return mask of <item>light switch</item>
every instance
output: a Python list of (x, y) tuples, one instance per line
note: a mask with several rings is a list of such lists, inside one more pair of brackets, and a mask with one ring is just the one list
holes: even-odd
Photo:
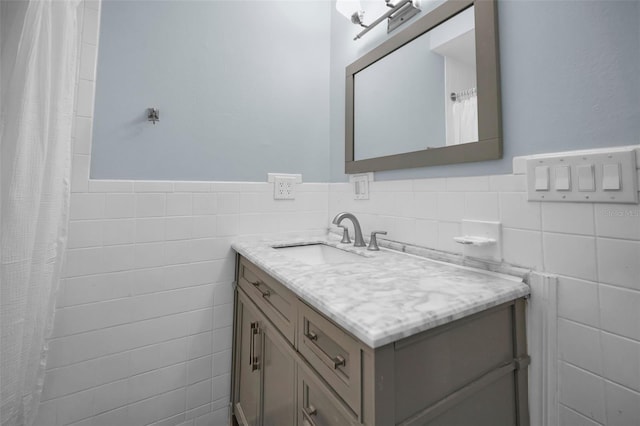
[(604, 164), (603, 167), (603, 183), (602, 181), (603, 190), (616, 190), (616, 191), (621, 189), (620, 174), (620, 166), (619, 162), (614, 164)]
[(577, 165), (578, 187), (579, 191), (586, 192), (595, 191), (595, 187), (594, 168), (593, 164)]
[(570, 177), (571, 175), (569, 166), (559, 166), (555, 168), (555, 189), (559, 191), (569, 191), (571, 188), (571, 181)]
[(549, 166), (536, 166), (535, 169), (535, 191), (549, 191)]
[(533, 156), (526, 159), (526, 175), (527, 195), (528, 201), (555, 202), (614, 203), (620, 204), (624, 203), (637, 204), (640, 198), (638, 172), (636, 155), (640, 152), (636, 147), (586, 150), (575, 153), (560, 153), (556, 155), (545, 154), (538, 156)]

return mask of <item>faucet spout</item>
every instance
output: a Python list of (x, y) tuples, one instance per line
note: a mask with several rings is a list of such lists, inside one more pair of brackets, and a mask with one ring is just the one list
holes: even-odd
[(345, 219), (349, 219), (353, 223), (355, 236), (354, 247), (363, 247), (366, 245), (363, 239), (361, 228), (359, 222), (355, 216), (351, 213), (347, 212), (342, 212), (335, 216), (332, 222), (335, 225), (340, 226), (340, 223)]

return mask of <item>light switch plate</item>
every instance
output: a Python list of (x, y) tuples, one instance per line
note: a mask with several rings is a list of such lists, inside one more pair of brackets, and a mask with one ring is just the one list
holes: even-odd
[(349, 179), (351, 183), (353, 198), (356, 200), (369, 200), (369, 182), (373, 180), (373, 173), (369, 173), (360, 174), (354, 175), (350, 175)]
[[(568, 153), (530, 158), (526, 159), (528, 201), (620, 203), (638, 203), (638, 174), (636, 160), (636, 152), (634, 148), (624, 150), (617, 149), (611, 151), (575, 154)], [(539, 171), (541, 167), (548, 167), (550, 174), (550, 185), (548, 190), (539, 190)], [(620, 186), (619, 190), (611, 189), (611, 178), (608, 174), (612, 169), (610, 165), (618, 165)], [(566, 180), (561, 176), (568, 166), (569, 172), (570, 189), (566, 191)], [(608, 173), (605, 180), (605, 169)]]

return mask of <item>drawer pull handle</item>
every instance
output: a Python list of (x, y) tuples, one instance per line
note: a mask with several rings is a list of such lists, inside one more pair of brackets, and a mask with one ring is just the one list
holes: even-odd
[[(325, 353), (326, 352), (315, 343), (313, 345), (317, 347), (322, 355), (326, 360), (325, 362), (334, 369), (336, 369), (340, 366), (346, 366), (346, 360), (343, 356), (339, 355), (332, 357)], [(308, 330), (310, 331), (305, 332), (305, 337), (314, 343), (318, 340), (318, 336), (314, 331)]]
[(317, 410), (313, 405), (309, 405), (309, 407), (305, 409), (303, 407), (302, 411), (304, 419), (304, 425), (315, 426), (316, 426), (316, 424), (313, 420), (311, 416), (313, 416), (317, 415)]
[(345, 358), (339, 355), (337, 355), (337, 356), (333, 358), (333, 367), (335, 370), (338, 366), (342, 366), (346, 365), (346, 361)]
[(263, 291), (260, 287), (260, 286), (262, 283), (260, 281), (254, 282), (249, 281), (250, 283), (251, 284), (261, 293), (262, 297), (266, 298), (270, 297), (271, 293), (270, 290)]

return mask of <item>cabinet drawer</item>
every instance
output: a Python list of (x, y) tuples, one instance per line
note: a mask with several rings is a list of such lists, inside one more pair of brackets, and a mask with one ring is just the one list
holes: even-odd
[(257, 267), (242, 257), (240, 259), (238, 275), (238, 286), (243, 289), (249, 297), (293, 346), (295, 335), (296, 307), (296, 298), (293, 293)]
[(356, 419), (350, 414), (348, 410), (315, 374), (302, 363), (298, 363), (298, 395), (297, 414), (299, 426), (347, 426), (357, 424)]
[(306, 358), (309, 363), (330, 385), (333, 389), (347, 404), (358, 417), (361, 413), (361, 352), (360, 345), (357, 341), (327, 319), (300, 301), (298, 309), (299, 313), (298, 336), (298, 351)]

